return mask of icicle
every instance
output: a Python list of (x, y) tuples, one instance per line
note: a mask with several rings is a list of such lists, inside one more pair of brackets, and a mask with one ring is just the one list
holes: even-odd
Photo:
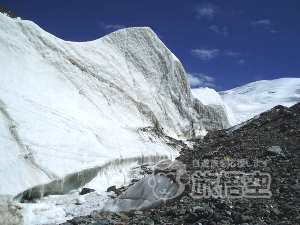
[[(32, 188), (31, 190), (30, 188), (28, 197), (30, 198), (31, 196)], [(23, 199), (23, 196), (22, 197)]]
[(42, 186), (40, 189), (40, 198), (42, 199), (44, 196), (45, 190), (45, 186)]
[(61, 192), (63, 192), (64, 183), (64, 179), (65, 179), (64, 177), (61, 181)]

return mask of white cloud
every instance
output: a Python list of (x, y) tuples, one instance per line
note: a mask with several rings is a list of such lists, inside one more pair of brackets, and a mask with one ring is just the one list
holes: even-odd
[(96, 22), (96, 24), (95, 24), (98, 29), (103, 29), (109, 32), (115, 31), (121, 29), (126, 28), (126, 27), (122, 25), (108, 24), (107, 24), (103, 22)]
[(215, 87), (214, 80), (216, 79), (213, 77), (198, 73), (186, 73), (187, 76), (189, 80), (191, 87), (200, 87), (198, 86), (207, 87)]
[(202, 82), (199, 78), (194, 76), (191, 74), (188, 73), (186, 74), (189, 80), (190, 84), (193, 88), (195, 86), (199, 86), (203, 83)]
[(213, 20), (216, 10), (216, 7), (210, 4), (204, 4), (202, 5), (197, 7), (196, 9), (197, 15), (197, 19), (204, 19)]
[(218, 27), (214, 25), (210, 26), (209, 30), (210, 29), (215, 32), (218, 33), (220, 32)]
[(244, 65), (246, 61), (242, 59), (238, 61), (239, 66), (240, 65)]
[(229, 50), (230, 51), (225, 51), (223, 54), (226, 56), (233, 57), (237, 57), (241, 55), (240, 53), (234, 52), (233, 52)]
[(120, 25), (105, 25), (105, 27), (104, 28), (108, 30), (116, 30), (126, 28), (124, 26)]
[(214, 58), (220, 54), (220, 51), (217, 49), (206, 50), (204, 49), (193, 49), (195, 50), (191, 50), (191, 51), (193, 55), (198, 57), (203, 60), (210, 60)]
[(277, 32), (273, 29), (272, 28), (274, 24), (268, 19), (264, 20), (259, 20), (255, 22), (250, 22), (253, 28), (258, 31), (262, 33), (267, 33), (265, 32), (271, 33), (275, 33)]
[(270, 25), (271, 23), (271, 21), (267, 19), (265, 20), (260, 20), (255, 22), (251, 22), (251, 24), (253, 27), (262, 26), (264, 27)]
[(237, 52), (234, 52), (230, 50), (225, 51), (221, 51), (217, 49), (209, 49), (211, 50), (205, 49), (194, 49), (190, 51), (194, 56), (198, 57), (203, 60), (210, 60), (219, 56), (220, 57), (237, 58), (241, 56), (241, 54)]
[(208, 28), (217, 34), (223, 35), (226, 36), (228, 35), (227, 27), (224, 27), (221, 29), (215, 25), (213, 25)]

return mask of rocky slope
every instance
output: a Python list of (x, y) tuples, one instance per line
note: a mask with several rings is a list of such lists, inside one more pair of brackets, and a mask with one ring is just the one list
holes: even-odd
[[(87, 217), (75, 218), (64, 224), (169, 224), (277, 224), (298, 224), (300, 220), (300, 186), (299, 181), (300, 169), (299, 150), (300, 142), (300, 103), (289, 108), (278, 105), (241, 125), (226, 130), (211, 132), (202, 140), (194, 140), (194, 147), (182, 149), (181, 154), (177, 159), (186, 164), (188, 177), (182, 178), (182, 182), (190, 179), (182, 195), (170, 201), (168, 205), (160, 208), (140, 211), (112, 213), (106, 212), (95, 212)], [(252, 184), (248, 182), (246, 187), (254, 187), (255, 192), (241, 197), (240, 192), (233, 192), (225, 198), (215, 189), (211, 197), (207, 198), (195, 189), (196, 180), (201, 178), (194, 175), (204, 171), (230, 173), (235, 171), (239, 173), (234, 176), (239, 178), (244, 174), (254, 174)], [(271, 178), (269, 188), (266, 184), (266, 180), (261, 178), (261, 174), (268, 174)], [(225, 181), (220, 180), (220, 186), (228, 184), (225, 176)], [(256, 192), (260, 189), (268, 190), (265, 192)], [(210, 183), (210, 188), (215, 188), (214, 183)], [(166, 169), (165, 174), (172, 172)], [(255, 178), (259, 178), (256, 184)], [(236, 185), (244, 185), (237, 182)]]

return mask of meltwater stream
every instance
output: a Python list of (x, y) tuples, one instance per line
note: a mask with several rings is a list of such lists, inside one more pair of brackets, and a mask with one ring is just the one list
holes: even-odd
[[(76, 216), (82, 216), (90, 214), (93, 210), (101, 210), (108, 201), (112, 193), (106, 191), (108, 187), (115, 185), (118, 187), (129, 185), (132, 179), (142, 179), (145, 175), (141, 173), (140, 165), (146, 165), (153, 166), (158, 162), (168, 159), (170, 158), (166, 156), (148, 156), (150, 157), (139, 158), (117, 159), (101, 167), (94, 168), (72, 174), (60, 180), (57, 180), (47, 184), (34, 187), (21, 193), (14, 198), (18, 201), (25, 200), (35, 200), (34, 203), (17, 203), (18, 207), (22, 207), (20, 211), (23, 216), (24, 224), (41, 224), (62, 223)], [(95, 189), (95, 191), (84, 195), (78, 195), (82, 187)]]

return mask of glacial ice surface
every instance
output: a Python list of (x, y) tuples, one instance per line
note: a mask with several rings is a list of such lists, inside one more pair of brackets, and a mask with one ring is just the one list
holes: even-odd
[(143, 130), (149, 126), (170, 137), (184, 139), (212, 129), (228, 128), (229, 123), (224, 113), (206, 106), (192, 96), (187, 77), (181, 64), (150, 28), (130, 28), (117, 31), (97, 40), (83, 43), (68, 42), (57, 38), (46, 32), (30, 21), (12, 19), (0, 13), (0, 47), (1, 76), (0, 89), (0, 124), (1, 128), (0, 139), (1, 143), (0, 174), (3, 181), (0, 186), (0, 193), (15, 196), (28, 189), (62, 179), (71, 174), (101, 166), (117, 159), (142, 158), (160, 155), (173, 159), (178, 153), (178, 149), (166, 144), (166, 140), (159, 136)]
[[(15, 197), (24, 194), (54, 194), (58, 195), (65, 194), (81, 185), (85, 185), (94, 176), (90, 183), (106, 180), (103, 184), (103, 190), (112, 182), (111, 173), (115, 174), (115, 178), (124, 182), (124, 173), (114, 173), (119, 167), (118, 162), (122, 165), (135, 159), (136, 164), (145, 161), (156, 161), (159, 157), (173, 159), (177, 156), (180, 149), (171, 144), (167, 136), (177, 139), (184, 139), (205, 134), (209, 130), (226, 128), (230, 126), (227, 116), (224, 112), (204, 104), (192, 96), (188, 79), (180, 62), (149, 27), (130, 28), (117, 31), (97, 40), (83, 43), (68, 42), (55, 37), (42, 29), (32, 22), (25, 20), (15, 20), (0, 13), (0, 54), (1, 70), (0, 93), (0, 175), (1, 179), (0, 194)], [(73, 186), (72, 181), (77, 175), (80, 177), (78, 185)], [(30, 215), (23, 204), (25, 215)], [(101, 171), (98, 175), (85, 172), (95, 172)]]
[(213, 89), (206, 87), (199, 87), (201, 88), (197, 88), (191, 89), (193, 96), (197, 99), (201, 101), (207, 108), (211, 108), (214, 111), (219, 111), (220, 115), (226, 115), (230, 125), (233, 126), (237, 124), (236, 116), (235, 115), (229, 106), (224, 102), (219, 94)]

